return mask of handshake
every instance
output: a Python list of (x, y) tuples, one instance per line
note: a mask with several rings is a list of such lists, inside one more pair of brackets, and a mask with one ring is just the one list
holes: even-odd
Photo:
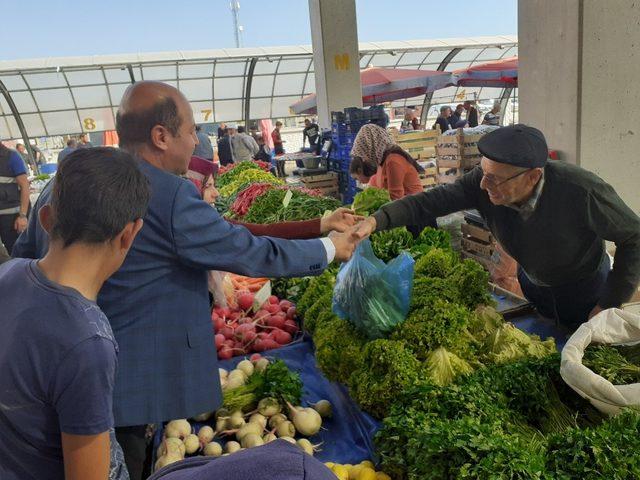
[(335, 260), (345, 262), (350, 259), (358, 243), (373, 233), (376, 227), (376, 220), (372, 217), (364, 217), (356, 215), (351, 210), (344, 208), (340, 208), (328, 216), (323, 218), (321, 222), (321, 229), (323, 233), (330, 231), (329, 238), (333, 243), (336, 251), (335, 256)]

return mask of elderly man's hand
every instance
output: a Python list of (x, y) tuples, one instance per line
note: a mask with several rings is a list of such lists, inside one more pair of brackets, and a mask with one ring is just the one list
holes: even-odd
[(377, 224), (375, 218), (370, 216), (366, 218), (355, 226), (352, 230), (352, 235), (359, 241), (360, 241), (368, 237), (375, 232)]
[(336, 210), (329, 215), (321, 219), (321, 231), (323, 234), (331, 231), (344, 232), (348, 229), (364, 219), (364, 217), (357, 215), (351, 210), (347, 208), (341, 207)]

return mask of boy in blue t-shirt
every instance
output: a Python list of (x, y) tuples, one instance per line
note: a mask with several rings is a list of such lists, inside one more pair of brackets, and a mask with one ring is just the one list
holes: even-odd
[(50, 236), (49, 251), (42, 260), (14, 259), (0, 266), (0, 465), (0, 480), (56, 479), (85, 480), (128, 479), (119, 448), (110, 434), (113, 428), (112, 395), (116, 366), (117, 346), (107, 319), (95, 302), (102, 285), (121, 265), (142, 224), (149, 198), (149, 188), (146, 179), (131, 156), (123, 151), (110, 148), (79, 149), (64, 160), (57, 173), (50, 203), (42, 207), (39, 213), (41, 223)]

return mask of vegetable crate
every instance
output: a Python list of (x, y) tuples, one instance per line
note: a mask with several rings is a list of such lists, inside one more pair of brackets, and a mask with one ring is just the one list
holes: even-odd
[(435, 186), (437, 183), (437, 167), (429, 167), (425, 168), (425, 172), (419, 176), (422, 185), (424, 189), (426, 189)]
[(301, 181), (307, 189), (313, 189), (321, 191), (323, 195), (337, 197), (339, 192), (339, 175), (335, 172), (329, 172), (326, 174), (317, 175), (302, 177)]
[(482, 135), (465, 135), (464, 130), (460, 127), (455, 135), (441, 135), (438, 139), (435, 149), (437, 155), (438, 183), (451, 183), (477, 165), (480, 161), (482, 157), (477, 147), (477, 143)]
[(397, 128), (391, 131), (395, 142), (416, 159), (428, 159), (436, 156), (436, 146), (438, 142), (439, 132), (438, 130), (417, 131), (404, 133), (398, 133)]
[(492, 262), (492, 256), (495, 250), (495, 240), (490, 231), (475, 225), (465, 223), (461, 224), (462, 238), (461, 242), (463, 255), (468, 256), (477, 260), (484, 266), (487, 267), (487, 262)]

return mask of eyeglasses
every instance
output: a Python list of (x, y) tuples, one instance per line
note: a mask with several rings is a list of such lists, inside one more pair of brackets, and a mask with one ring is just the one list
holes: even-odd
[(482, 169), (483, 168), (479, 165), (476, 167), (480, 170), (487, 185), (493, 188), (500, 186), (528, 172), (533, 169), (527, 169), (522, 171), (503, 180), (500, 179), (490, 174), (486, 174)]

